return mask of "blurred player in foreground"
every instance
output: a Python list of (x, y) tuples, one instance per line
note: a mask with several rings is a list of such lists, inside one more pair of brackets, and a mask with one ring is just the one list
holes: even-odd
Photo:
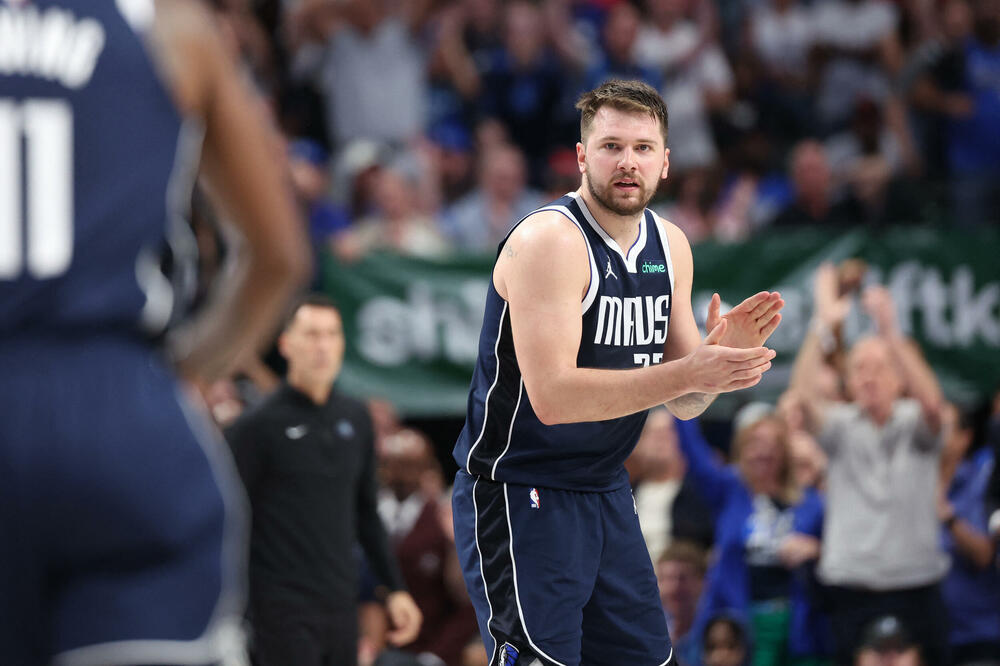
[[(209, 15), (196, 1), (109, 0), (38, 1), (0, 0), (0, 313), (0, 479), (0, 662), (6, 665), (241, 664), (240, 620), (244, 605), (245, 503), (225, 447), (188, 402), (177, 377), (206, 381), (228, 372), (264, 340), (308, 268), (307, 254), (285, 178), (268, 153), (274, 141), (254, 99), (221, 46)], [(170, 361), (156, 342), (184, 310), (191, 244), (183, 217), (199, 167), (208, 189), (245, 236), (248, 263), (235, 293), (177, 331)], [(171, 276), (160, 271), (168, 247)]]

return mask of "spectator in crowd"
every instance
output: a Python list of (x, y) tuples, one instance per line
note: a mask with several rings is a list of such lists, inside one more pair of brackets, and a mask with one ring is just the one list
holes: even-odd
[(903, 624), (896, 616), (886, 615), (872, 621), (866, 629), (853, 662), (854, 666), (931, 666), (921, 661), (918, 645), (912, 639)]
[[(773, 144), (762, 127), (756, 124), (760, 119), (747, 120), (750, 125), (745, 128), (731, 126), (734, 130), (728, 162), (729, 172), (724, 176), (718, 199), (715, 203), (713, 233), (714, 238), (721, 242), (741, 242), (772, 222), (775, 217), (791, 200), (791, 187), (785, 174), (774, 169), (772, 164)], [(739, 119), (740, 113), (732, 114)], [(751, 110), (751, 115), (758, 113)]]
[(636, 447), (625, 464), (630, 475), (641, 528), (652, 562), (657, 562), (665, 549), (676, 539), (691, 541), (706, 549), (713, 543), (712, 518), (687, 472), (687, 465), (679, 449), (674, 418), (664, 406), (650, 411)]
[(526, 0), (513, 0), (504, 6), (503, 47), (495, 52), (482, 69), (482, 94), (479, 100), (479, 116), (500, 120), (506, 127), (511, 139), (526, 155), (532, 175), (538, 175), (550, 148), (557, 144), (559, 133), (557, 129), (559, 103), (563, 98), (564, 81), (566, 74), (549, 45), (544, 17), (539, 6)]
[(475, 154), (471, 134), (461, 123), (442, 123), (432, 129), (429, 133), (432, 168), (437, 174), (441, 205), (449, 206), (473, 189), (475, 182)]
[(424, 435), (412, 429), (405, 429), (386, 438), (380, 451), (379, 470), (384, 489), (379, 493), (379, 512), (395, 550), (403, 577), (423, 616), (421, 631), (414, 642), (405, 647), (405, 651), (417, 655), (432, 655), (448, 666), (461, 666), (462, 647), (478, 633), (474, 610), (465, 591), (453, 539), (441, 516), (442, 512), (438, 495), (429, 496), (424, 491), (424, 478), (438, 466), (430, 443)]
[(315, 2), (303, 2), (290, 6), (288, 20), (295, 44), (293, 69), (301, 78), (311, 78), (316, 88), (322, 91), (327, 112), (327, 134), (337, 144), (360, 138), (376, 140), (398, 145), (414, 139), (425, 130), (428, 116), (427, 65), (430, 47), (422, 33), (432, 2), (428, 0), (395, 3), (388, 0), (319, 0)]
[(707, 666), (750, 666), (750, 638), (744, 624), (735, 617), (721, 612), (709, 619), (702, 633), (702, 665)]
[(694, 626), (698, 605), (701, 598), (706, 571), (706, 551), (693, 542), (677, 540), (670, 544), (656, 562), (655, 570), (662, 602), (675, 655), (680, 666), (696, 666), (699, 662), (700, 646)]
[(757, 96), (763, 113), (776, 122), (784, 124), (783, 131), (796, 140), (813, 130), (809, 58), (817, 33), (810, 8), (800, 0), (770, 0), (757, 4), (752, 10), (747, 23), (745, 39), (748, 61), (755, 65)]
[(732, 102), (734, 82), (732, 70), (719, 44), (708, 37), (703, 27), (688, 19), (685, 14), (687, 3), (682, 0), (651, 0), (650, 5), (651, 22), (644, 28), (636, 42), (636, 59), (638, 63), (661, 71), (665, 81), (661, 91), (670, 113), (670, 135), (668, 139), (672, 173), (679, 174), (692, 169), (704, 169), (712, 166), (718, 156), (711, 126), (711, 114), (725, 110)]
[(696, 243), (712, 239), (715, 231), (715, 212), (712, 207), (717, 191), (711, 175), (707, 170), (695, 169), (678, 176), (674, 185), (675, 198), (655, 207), (660, 215), (683, 230), (692, 243)]
[(324, 148), (315, 141), (308, 139), (295, 139), (288, 144), (289, 169), (296, 196), (308, 223), (310, 237), (314, 251), (315, 262), (313, 284), (317, 288), (322, 273), (321, 254), (328, 252), (335, 247), (335, 239), (350, 227), (351, 221), (346, 210), (334, 204), (329, 198), (330, 183), (328, 154)]
[(385, 603), (393, 627), (388, 636), (395, 645), (411, 642), (419, 632), (422, 614), (405, 588), (377, 511), (373, 430), (366, 407), (332, 389), (342, 364), (344, 341), (340, 312), (326, 297), (310, 296), (297, 305), (277, 343), (288, 364), (287, 381), (259, 407), (243, 415), (226, 433), (250, 501), (253, 517), (249, 560), (250, 612), (255, 663), (264, 666), (319, 666), (324, 663), (354, 664), (357, 657), (357, 630), (358, 572), (351, 550), (356, 537), (362, 545), (371, 567), (386, 590)]
[(636, 6), (628, 2), (620, 2), (610, 8), (604, 23), (602, 34), (602, 47), (596, 60), (589, 68), (584, 79), (583, 91), (593, 89), (610, 79), (633, 79), (640, 80), (659, 90), (662, 80), (661, 69), (639, 61), (635, 56), (635, 47), (640, 25), (640, 13)]
[(476, 188), (460, 199), (442, 214), (441, 228), (456, 248), (468, 251), (492, 253), (517, 221), (529, 213), (544, 204), (541, 194), (527, 186), (527, 172), (523, 154), (514, 145), (502, 144), (485, 148), (480, 161)]
[(883, 109), (872, 100), (859, 100), (854, 109), (850, 128), (833, 136), (824, 143), (835, 187), (841, 189), (837, 195), (857, 202), (864, 223), (870, 228), (917, 222), (920, 214), (906, 178), (906, 161), (913, 162), (909, 140), (890, 128), (885, 122)]
[(807, 408), (809, 426), (829, 456), (826, 514), (818, 576), (826, 586), (839, 664), (851, 664), (865, 624), (881, 614), (894, 613), (910, 626), (922, 647), (928, 664), (949, 665), (946, 614), (939, 584), (949, 565), (941, 549), (936, 500), (941, 447), (941, 395), (937, 380), (913, 343), (903, 337), (896, 320), (895, 306), (886, 288), (870, 287), (862, 298), (878, 332), (854, 343), (847, 360), (846, 377), (851, 403), (828, 403), (819, 398), (809, 378), (821, 362), (821, 338), (846, 315), (845, 296), (837, 297), (836, 270), (826, 263), (817, 271), (815, 324), (809, 330), (795, 363), (791, 384)]
[(932, 197), (935, 202), (944, 202), (947, 198), (947, 182), (950, 172), (948, 150), (949, 122), (969, 117), (972, 112), (972, 99), (964, 90), (964, 49), (972, 28), (972, 12), (967, 0), (948, 0), (940, 9), (940, 29), (936, 35), (919, 46), (909, 57), (901, 77), (901, 83), (911, 107), (910, 112), (915, 139), (922, 157), (926, 185), (933, 187)]
[(971, 112), (966, 115), (953, 115), (950, 120), (948, 154), (953, 180), (953, 214), (955, 222), (963, 227), (972, 228), (1000, 221), (1000, 136), (996, 130), (1000, 123), (1000, 22), (1000, 0), (979, 0), (973, 4), (973, 25), (972, 36), (964, 45), (962, 76), (962, 90), (972, 101)]
[(818, 226), (830, 229), (837, 229), (861, 223), (859, 209), (849, 203), (836, 201), (832, 175), (826, 152), (822, 144), (812, 139), (807, 139), (796, 145), (792, 152), (790, 160), (790, 168), (795, 198), (773, 221), (772, 226), (782, 228), (801, 226)]
[(902, 48), (897, 35), (899, 15), (896, 5), (886, 0), (829, 0), (815, 6), (813, 18), (814, 46), (811, 54), (818, 84), (815, 109), (824, 134), (846, 127), (856, 100), (863, 97), (883, 102), (890, 96), (890, 78), (900, 69), (902, 62)]
[(794, 659), (822, 657), (824, 635), (823, 618), (811, 607), (801, 567), (819, 556), (823, 506), (813, 489), (800, 490), (793, 482), (787, 435), (783, 421), (770, 414), (748, 420), (735, 434), (733, 449), (734, 466), (729, 468), (716, 460), (695, 421), (677, 422), (677, 431), (690, 473), (714, 516), (716, 554), (708, 575), (698, 626), (704, 626), (709, 617), (723, 610), (738, 613), (752, 625), (754, 665), (790, 664)]
[(988, 534), (985, 498), (990, 476), (995, 466), (994, 453), (990, 447), (984, 445), (983, 429), (986, 413), (979, 415), (974, 411), (960, 411), (949, 404), (943, 411), (943, 425), (948, 433), (941, 483), (947, 494), (942, 500), (939, 510), (945, 547), (951, 557), (951, 567), (942, 585), (942, 589), (950, 623), (949, 639), (955, 666), (1000, 666), (1000, 575), (995, 564), (996, 546)]
[[(798, 396), (790, 391), (782, 395), (779, 400), (777, 412), (784, 422), (789, 434), (789, 444), (793, 477), (796, 486), (802, 489), (811, 488), (822, 491), (825, 487), (825, 480), (827, 457), (813, 436), (806, 428), (804, 409)], [(835, 375), (835, 372), (829, 365), (824, 365), (823, 373)]]
[(379, 169), (374, 178), (370, 181), (371, 197), (375, 207), (370, 215), (361, 219), (348, 231), (338, 236), (334, 245), (337, 255), (346, 260), (354, 260), (375, 249), (391, 250), (401, 254), (426, 258), (439, 258), (445, 256), (450, 248), (449, 243), (439, 231), (433, 219), (423, 212), (416, 178), (402, 165), (389, 165)]

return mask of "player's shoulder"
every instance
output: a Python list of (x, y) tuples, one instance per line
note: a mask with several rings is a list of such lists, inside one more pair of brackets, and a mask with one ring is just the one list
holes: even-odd
[(572, 251), (583, 249), (582, 240), (586, 242), (577, 223), (561, 211), (543, 207), (531, 213), (520, 222), (510, 234), (506, 244), (515, 245), (523, 249), (536, 249), (540, 251), (557, 252), (561, 250)]

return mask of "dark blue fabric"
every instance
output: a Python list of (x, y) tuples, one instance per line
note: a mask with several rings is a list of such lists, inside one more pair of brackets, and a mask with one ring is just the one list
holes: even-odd
[[(64, 86), (60, 80), (20, 74), (0, 74), (0, 100), (25, 111), (25, 100), (40, 100), (68, 111), (72, 146), (60, 146), (71, 155), (71, 173), (48, 169), (36, 175), (44, 188), (59, 179), (71, 179), (72, 260), (66, 272), (40, 279), (26, 269), (13, 279), (0, 279), (0, 335), (16, 329), (102, 329), (135, 330), (147, 297), (137, 278), (137, 260), (145, 252), (155, 268), (165, 250), (168, 221), (183, 224), (183, 220), (168, 220), (168, 188), (178, 149), (181, 119), (152, 65), (139, 36), (125, 22), (112, 0), (37, 1), (18, 9), (7, 3), (2, 11), (45, 14), (54, 7), (70, 9), (77, 25), (98, 23), (105, 39), (91, 78), (79, 87)], [(39, 242), (29, 231), (38, 214), (26, 205), (22, 199), (22, 226), (28, 245)], [(23, 117), (21, 154), (15, 163), (24, 164), (37, 141), (30, 133)], [(190, 203), (191, 183), (177, 182), (177, 204), (182, 207)], [(24, 198), (31, 175), (26, 167), (16, 186)], [(176, 292), (173, 303), (164, 304), (168, 313), (184, 299)], [(180, 256), (172, 257), (175, 268), (183, 264)]]
[(631, 493), (627, 487), (610, 493), (586, 493), (499, 483), (475, 478), (460, 470), (455, 481), (453, 498), (456, 544), (470, 597), (475, 607), (483, 639), (490, 656), (506, 642), (515, 647), (527, 664), (533, 654), (545, 664), (576, 665), (622, 663), (649, 666), (663, 665), (672, 651), (653, 570), (640, 530)]
[[(947, 607), (951, 626), (949, 639), (953, 647), (980, 642), (1000, 642), (1000, 575), (995, 567), (980, 570), (961, 554), (948, 530), (944, 529), (942, 535), (943, 546), (952, 557), (952, 566), (942, 584), (942, 594)], [(986, 535), (988, 517), (984, 503), (985, 493), (994, 465), (994, 454), (990, 448), (984, 447), (958, 467), (948, 493), (948, 499), (958, 516), (982, 534)]]
[[(5, 408), (0, 422), (0, 542), (0, 664), (47, 663), (50, 655), (77, 647), (126, 640), (192, 641), (204, 633), (223, 592), (223, 526), (226, 508), (205, 445), (226, 456), (224, 443), (197, 438), (180, 403), (179, 387), (173, 377), (142, 344), (113, 338), (78, 341), (0, 342), (0, 402)], [(239, 613), (239, 600), (228, 611)]]

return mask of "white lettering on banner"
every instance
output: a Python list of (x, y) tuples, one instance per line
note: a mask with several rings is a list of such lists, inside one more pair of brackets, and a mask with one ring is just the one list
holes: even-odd
[(395, 367), (414, 362), (430, 362), (442, 359), (457, 364), (471, 365), (475, 362), (485, 303), (486, 280), (476, 279), (462, 283), (457, 299), (452, 293), (436, 293), (431, 283), (419, 281), (411, 283), (407, 290), (405, 300), (389, 296), (380, 296), (363, 302), (358, 312), (358, 351), (367, 362), (384, 367)]
[[(970, 265), (959, 265), (944, 277), (939, 267), (922, 265), (919, 261), (908, 261), (892, 266), (886, 279), (882, 268), (871, 266), (865, 282), (886, 284), (896, 305), (898, 321), (903, 332), (911, 336), (916, 329), (928, 345), (944, 349), (962, 349), (979, 345), (1000, 346), (1000, 280), (977, 284)], [(782, 311), (782, 322), (767, 345), (783, 352), (796, 352), (805, 335), (813, 310), (810, 279), (794, 285), (778, 285), (771, 288), (781, 292), (786, 304)], [(857, 299), (845, 323), (845, 337), (849, 343), (871, 330), (871, 324)], [(704, 316), (711, 293), (698, 293), (693, 296), (694, 310), (699, 324), (704, 332)], [(726, 312), (729, 308), (724, 304), (721, 311)]]

